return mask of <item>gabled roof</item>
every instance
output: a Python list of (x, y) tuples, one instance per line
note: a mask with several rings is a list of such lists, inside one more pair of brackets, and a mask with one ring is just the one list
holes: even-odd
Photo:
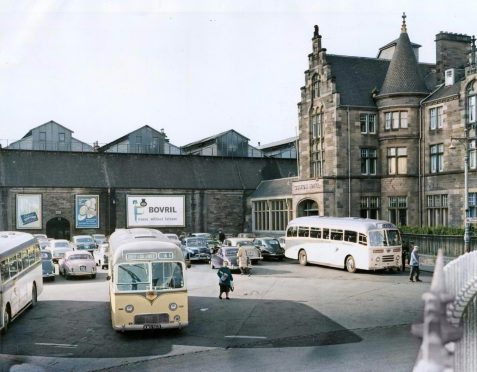
[(230, 132), (234, 132), (248, 141), (250, 139), (246, 137), (232, 129), (225, 131), (215, 135), (207, 137), (197, 141), (187, 144), (181, 147), (184, 148), (193, 147), (201, 144), (205, 144), (214, 140)]
[(371, 107), (376, 107), (375, 103), (372, 97), (372, 92), (375, 88), (379, 89), (385, 77), (390, 61), (381, 59), (360, 57), (333, 55), (327, 55), (326, 60), (331, 66), (331, 72), (336, 82), (336, 87), (337, 91), (340, 95), (340, 105)]
[(165, 133), (157, 131), (157, 130), (153, 128), (148, 125), (145, 125), (141, 127), (131, 132), (130, 132), (123, 136), (109, 143), (104, 145), (98, 149), (98, 151), (102, 151), (111, 147), (119, 143), (121, 143), (125, 141), (131, 134), (141, 130), (144, 129), (149, 129), (164, 137), (166, 136)]
[(408, 35), (406, 30), (405, 23), (403, 23), (402, 31), (399, 38), (384, 81), (379, 92), (379, 96), (408, 93), (423, 94), (428, 94), (429, 92), (421, 75), (419, 65), (417, 61)]
[(430, 102), (438, 100), (452, 97), (457, 96), (459, 95), (461, 86), (460, 82), (458, 82), (452, 85), (446, 86), (442, 84), (439, 88), (434, 91), (430, 96), (426, 98), (425, 103), (430, 103)]
[(68, 128), (67, 128), (60, 124), (52, 120), (50, 120), (50, 121), (33, 128), (29, 130), (29, 131), (22, 139), (26, 138), (32, 135), (33, 130), (34, 130), (48, 124), (54, 124), (65, 129), (66, 130), (71, 133), (75, 133), (73, 131)]
[(259, 146), (258, 145), (258, 149), (263, 150), (274, 148), (293, 143), (297, 143), (296, 142), (298, 138), (299, 137), (296, 136), (292, 137), (284, 139), (270, 143)]

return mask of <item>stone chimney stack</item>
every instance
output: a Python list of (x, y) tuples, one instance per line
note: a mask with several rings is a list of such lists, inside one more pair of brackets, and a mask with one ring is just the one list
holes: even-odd
[(455, 81), (457, 81), (464, 76), (464, 70), (468, 62), (471, 41), (471, 37), (467, 35), (445, 32), (441, 32), (436, 35), (436, 63), (437, 83), (440, 84), (445, 81), (445, 71), (449, 69), (455, 69)]

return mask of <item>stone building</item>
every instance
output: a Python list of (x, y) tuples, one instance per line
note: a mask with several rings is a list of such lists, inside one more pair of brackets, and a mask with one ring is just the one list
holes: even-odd
[[(441, 32), (436, 37), (436, 64), (419, 63), (416, 58), (418, 45), (410, 42), (404, 15), (400, 37), (381, 49), (377, 59), (331, 55), (321, 45), (321, 36), (316, 25), (312, 41), (313, 50), (309, 57), (309, 68), (305, 73), (305, 86), (301, 88), (302, 96), (299, 106), (299, 177), (292, 187), (293, 204), (296, 215), (315, 214), (341, 216), (356, 216), (387, 219), (400, 225), (449, 225), (462, 226), (464, 219), (464, 152), (468, 149), (469, 169), (468, 185), (469, 197), (469, 214), (475, 216), (475, 193), (477, 189), (475, 143), (475, 81), (477, 77), (475, 70), (475, 45), (469, 36)], [(452, 151), (453, 138), (459, 138), (461, 147)]]
[(286, 207), (285, 215), (291, 218), (307, 215), (348, 216), (385, 219), (400, 225), (425, 226), (463, 226), (466, 214), (470, 217), (477, 216), (476, 103), (477, 85), (475, 39), (466, 35), (441, 32), (436, 35), (436, 64), (420, 63), (418, 50), (420, 46), (411, 42), (407, 31), (406, 18), (404, 14), (399, 38), (380, 48), (377, 58), (370, 58), (329, 54), (323, 46), (318, 26), (313, 30), (312, 51), (308, 56), (309, 67), (305, 72), (305, 84), (301, 89), (301, 99), (298, 104), (299, 118), (298, 163), (299, 170), (297, 179), (280, 180), (272, 187), (273, 181), (264, 181), (250, 199), (253, 231), (259, 234), (282, 234), (283, 230), (276, 231), (272, 226), (277, 204)]

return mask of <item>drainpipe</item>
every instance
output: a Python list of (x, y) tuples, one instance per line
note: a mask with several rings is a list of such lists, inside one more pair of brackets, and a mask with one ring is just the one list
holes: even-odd
[(351, 215), (351, 167), (351, 163), (350, 138), (350, 110), (348, 105), (347, 108), (347, 127), (348, 136), (347, 141), (348, 161), (348, 217), (352, 216)]

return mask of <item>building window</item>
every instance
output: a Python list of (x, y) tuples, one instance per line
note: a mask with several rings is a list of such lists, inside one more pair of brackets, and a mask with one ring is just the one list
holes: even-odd
[(477, 217), (477, 193), (473, 192), (472, 193), (468, 193), (468, 217)]
[(364, 134), (375, 134), (376, 132), (376, 124), (375, 126), (376, 120), (376, 115), (374, 114), (360, 114), (360, 119), (361, 133)]
[(448, 197), (447, 193), (440, 195), (427, 195), (427, 222), (428, 226), (448, 226), (448, 202), (447, 204)]
[(323, 176), (324, 158), (324, 143), (323, 120), (323, 113), (318, 113), (312, 116), (311, 130), (312, 138), (310, 147), (311, 151), (310, 162), (311, 160), (311, 167), (310, 175), (312, 178), (321, 177)]
[(59, 136), (59, 142), (65, 142), (65, 133), (60, 133), (58, 134)]
[(469, 154), (468, 152), (469, 160), (469, 168), (472, 169), (477, 169), (477, 155), (476, 140), (473, 140), (469, 141)]
[(312, 79), (312, 98), (316, 98), (320, 96), (320, 80), (318, 76), (319, 75), (314, 75)]
[(430, 169), (431, 173), (435, 173), (442, 172), (443, 170), (443, 157), (444, 149), (443, 144), (437, 144), (435, 145), (431, 145), (430, 148)]
[(39, 141), (46, 142), (46, 132), (39, 132)]
[(430, 109), (430, 129), (432, 130), (441, 129), (442, 127), (442, 107), (436, 107)]
[(388, 162), (388, 175), (403, 174), (407, 174), (407, 148), (403, 147), (398, 147), (396, 148), (388, 148), (387, 152)]
[(405, 111), (397, 111), (393, 112), (389, 112), (385, 113), (385, 130), (396, 130), (400, 128), (408, 128), (408, 123), (407, 112)]
[(360, 198), (360, 217), (364, 218), (379, 219), (379, 197), (373, 196), (366, 196)]
[(466, 91), (467, 97), (467, 123), (475, 123), (477, 114), (476, 109), (476, 93), (474, 89), (474, 82), (471, 82)]
[(377, 156), (377, 152), (376, 149), (362, 148), (361, 151), (361, 174), (366, 175), (376, 175)]
[(291, 199), (277, 199), (273, 200), (253, 201), (254, 225), (254, 231), (285, 231), (288, 223), (292, 218), (292, 204)]
[(388, 198), (388, 205), (389, 221), (394, 224), (399, 225), (407, 225), (407, 197), (403, 196), (394, 196)]

